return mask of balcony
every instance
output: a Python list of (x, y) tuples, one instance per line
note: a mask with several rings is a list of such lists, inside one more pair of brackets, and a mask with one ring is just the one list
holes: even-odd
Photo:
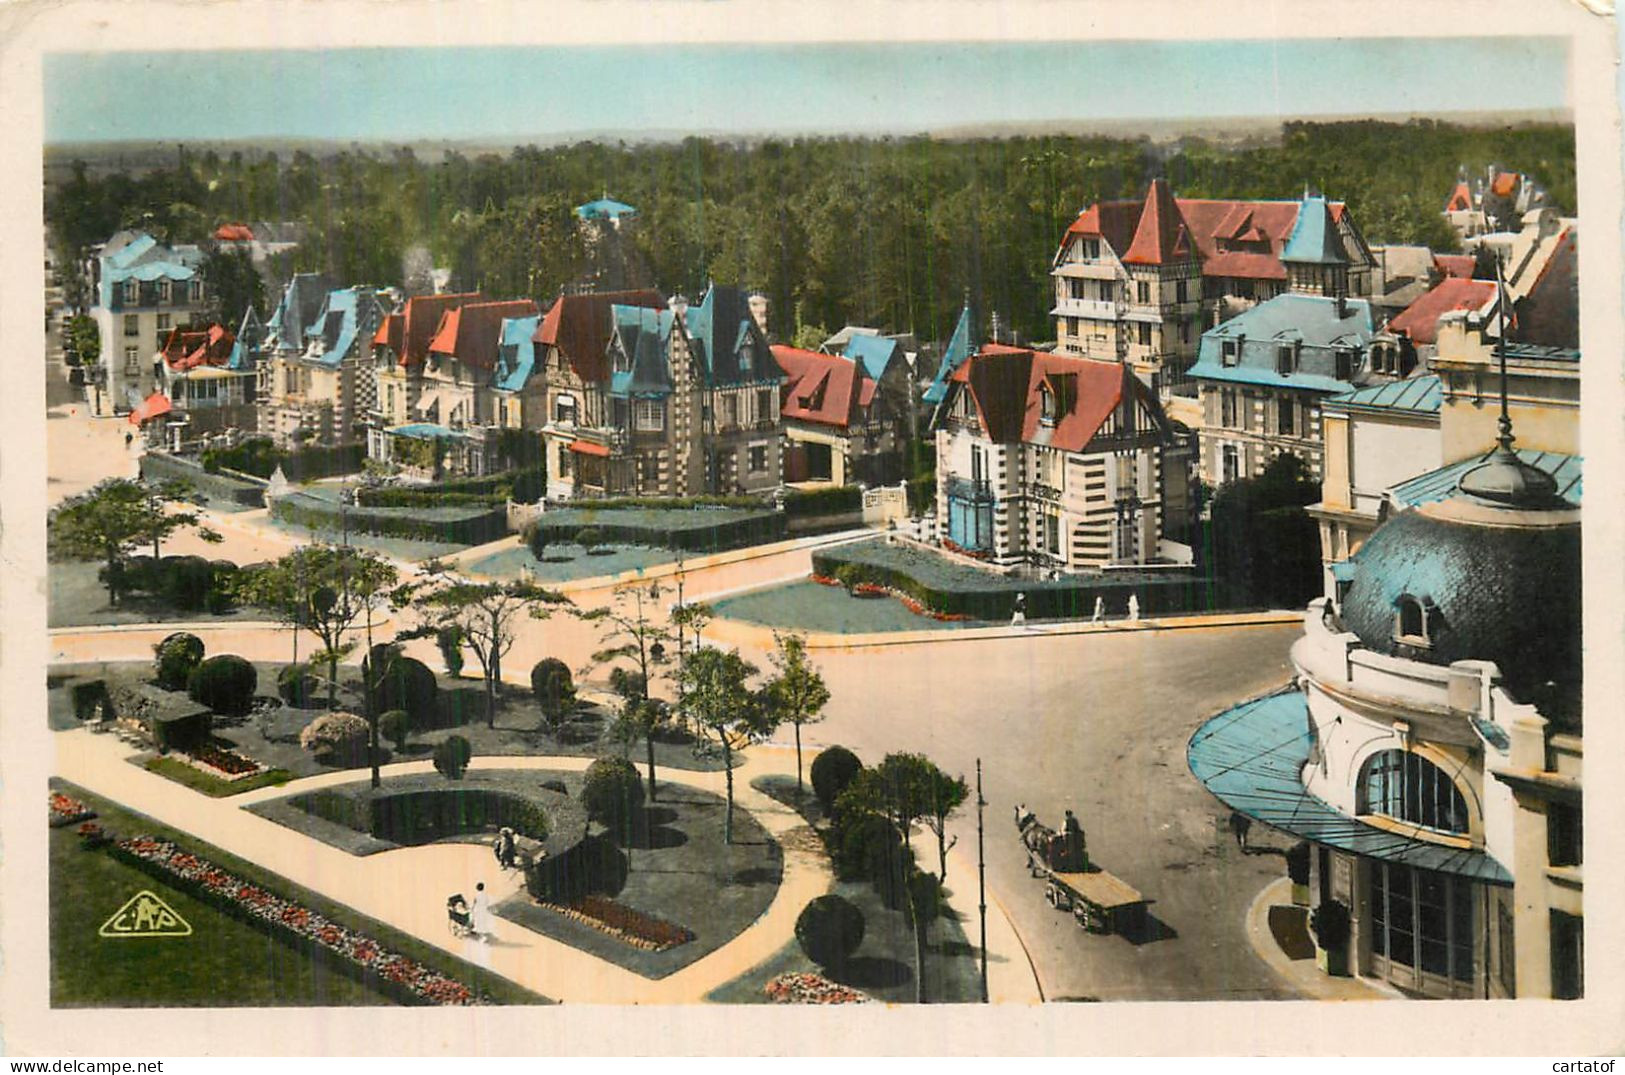
[(1052, 270), (1052, 275), (1067, 278), (1115, 280), (1119, 278), (1119, 271), (1115, 265), (1108, 262), (1078, 261), (1061, 263)]
[(1117, 302), (1093, 299), (1065, 298), (1059, 300), (1050, 312), (1050, 316), (1058, 316), (1113, 320), (1119, 316), (1120, 308)]
[(992, 503), (994, 499), (990, 484), (986, 481), (977, 481), (951, 476), (946, 480), (946, 493), (951, 499), (974, 503)]

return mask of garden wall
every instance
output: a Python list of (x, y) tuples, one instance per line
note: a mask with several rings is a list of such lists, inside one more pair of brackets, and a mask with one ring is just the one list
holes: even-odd
[(1097, 598), (1103, 599), (1105, 615), (1114, 619), (1126, 616), (1129, 596), (1137, 596), (1141, 616), (1172, 612), (1208, 611), (1218, 607), (1213, 580), (1180, 570), (1164, 574), (1142, 571), (1107, 572), (1099, 575), (1065, 577), (1055, 581), (1008, 578), (982, 569), (959, 564), (926, 549), (911, 545), (869, 541), (814, 552), (813, 573), (832, 578), (845, 567), (852, 583), (867, 582), (904, 592), (933, 611), (991, 621), (1008, 620), (1012, 614), (1015, 593), (1024, 593), (1028, 618), (1090, 618)]
[(176, 480), (185, 481), (210, 498), (216, 498), (247, 507), (260, 507), (264, 505), (265, 482), (256, 479), (206, 471), (200, 463), (185, 457), (149, 451), (140, 458), (140, 473), (143, 479), (153, 481)]
[(274, 499), (270, 509), (271, 518), (308, 528), (335, 531), (345, 526), (367, 533), (454, 544), (478, 545), (497, 540), (508, 533), (505, 502), (489, 505), (430, 507), (351, 507), (344, 510), (342, 519), (336, 502), (296, 492)]

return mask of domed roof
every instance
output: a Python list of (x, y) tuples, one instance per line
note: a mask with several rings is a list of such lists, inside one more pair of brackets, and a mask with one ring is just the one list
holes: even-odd
[[(1549, 682), (1562, 694), (1577, 699), (1581, 664), (1581, 536), (1578, 510), (1508, 510), (1460, 493), (1447, 500), (1402, 512), (1377, 529), (1354, 557), (1355, 571), (1341, 608), (1342, 623), (1372, 651), (1438, 665), (1469, 659), (1495, 661), (1509, 690), (1523, 702), (1550, 695)], [(1400, 638), (1400, 609), (1408, 599), (1422, 610), (1422, 637), (1410, 632)]]

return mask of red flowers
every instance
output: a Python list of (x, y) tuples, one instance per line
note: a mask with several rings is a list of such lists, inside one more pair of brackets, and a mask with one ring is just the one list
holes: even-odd
[(202, 746), (187, 752), (195, 766), (216, 770), (228, 778), (248, 776), (259, 772), (264, 768), (261, 764), (236, 752), (211, 746)]
[(829, 576), (817, 574), (811, 575), (811, 581), (817, 584), (834, 587), (842, 587), (843, 585), (840, 580)]
[(589, 895), (565, 904), (542, 904), (571, 919), (582, 922), (620, 939), (636, 947), (651, 951), (662, 951), (690, 941), (695, 935), (688, 929), (636, 910), (601, 895)]
[(80, 801), (58, 792), (51, 792), (49, 798), (50, 820), (51, 827), (60, 827), (93, 818), (97, 815)]
[(802, 972), (781, 974), (769, 981), (764, 988), (765, 993), (776, 1003), (831, 1004), (856, 1003), (867, 1003), (870, 998), (862, 992), (836, 983), (818, 974)]
[(215, 897), (235, 903), (262, 920), (310, 940), (402, 986), (423, 999), (436, 1004), (468, 1005), (476, 1002), (468, 987), (405, 957), (382, 949), (376, 941), (351, 931), (313, 911), (254, 886), (172, 844), (144, 835), (116, 842), (120, 849), (202, 888)]

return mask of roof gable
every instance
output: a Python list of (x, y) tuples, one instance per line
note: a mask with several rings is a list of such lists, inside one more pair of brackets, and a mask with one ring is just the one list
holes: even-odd
[(565, 356), (578, 376), (586, 383), (600, 383), (609, 377), (609, 367), (606, 351), (614, 326), (613, 307), (618, 306), (658, 309), (665, 305), (659, 293), (650, 289), (559, 296), (538, 323), (534, 336), (535, 342), (544, 346), (554, 346)]
[(1305, 199), (1299, 211), (1290, 237), (1280, 255), (1282, 262), (1320, 264), (1346, 264), (1350, 261), (1333, 220), (1330, 206), (1325, 198), (1317, 195)]
[(776, 345), (772, 349), (773, 358), (788, 379), (781, 394), (782, 417), (847, 428), (859, 410), (874, 395), (874, 379), (866, 375), (859, 363), (846, 357)]
[(429, 345), (429, 353), (451, 357), (472, 369), (491, 370), (495, 364), (503, 319), (536, 316), (539, 311), (534, 301), (527, 299), (481, 303), (468, 303), (447, 312)]
[[(1158, 414), (1130, 369), (1119, 363), (1056, 355), (1014, 348), (988, 348), (972, 357), (963, 374), (990, 440), (1003, 443), (1021, 441), (1073, 452), (1083, 451), (1120, 406), (1145, 404), (1152, 415)], [(1047, 392), (1054, 400), (1053, 420), (1045, 421), (1042, 401)]]
[(1427, 344), (1436, 342), (1440, 317), (1449, 312), (1460, 310), (1478, 310), (1494, 300), (1496, 293), (1496, 284), (1492, 281), (1465, 279), (1451, 277), (1442, 281), (1415, 301), (1388, 324), (1391, 332), (1408, 336), (1414, 343)]
[(408, 299), (402, 309), (388, 318), (375, 336), (374, 342), (388, 345), (396, 353), (400, 366), (420, 365), (429, 354), (429, 346), (446, 312), (466, 304), (484, 301), (484, 296), (477, 292), (413, 296)]
[(1186, 225), (1165, 181), (1157, 177), (1149, 188), (1134, 236), (1122, 259), (1127, 264), (1162, 265), (1191, 257), (1194, 253)]

